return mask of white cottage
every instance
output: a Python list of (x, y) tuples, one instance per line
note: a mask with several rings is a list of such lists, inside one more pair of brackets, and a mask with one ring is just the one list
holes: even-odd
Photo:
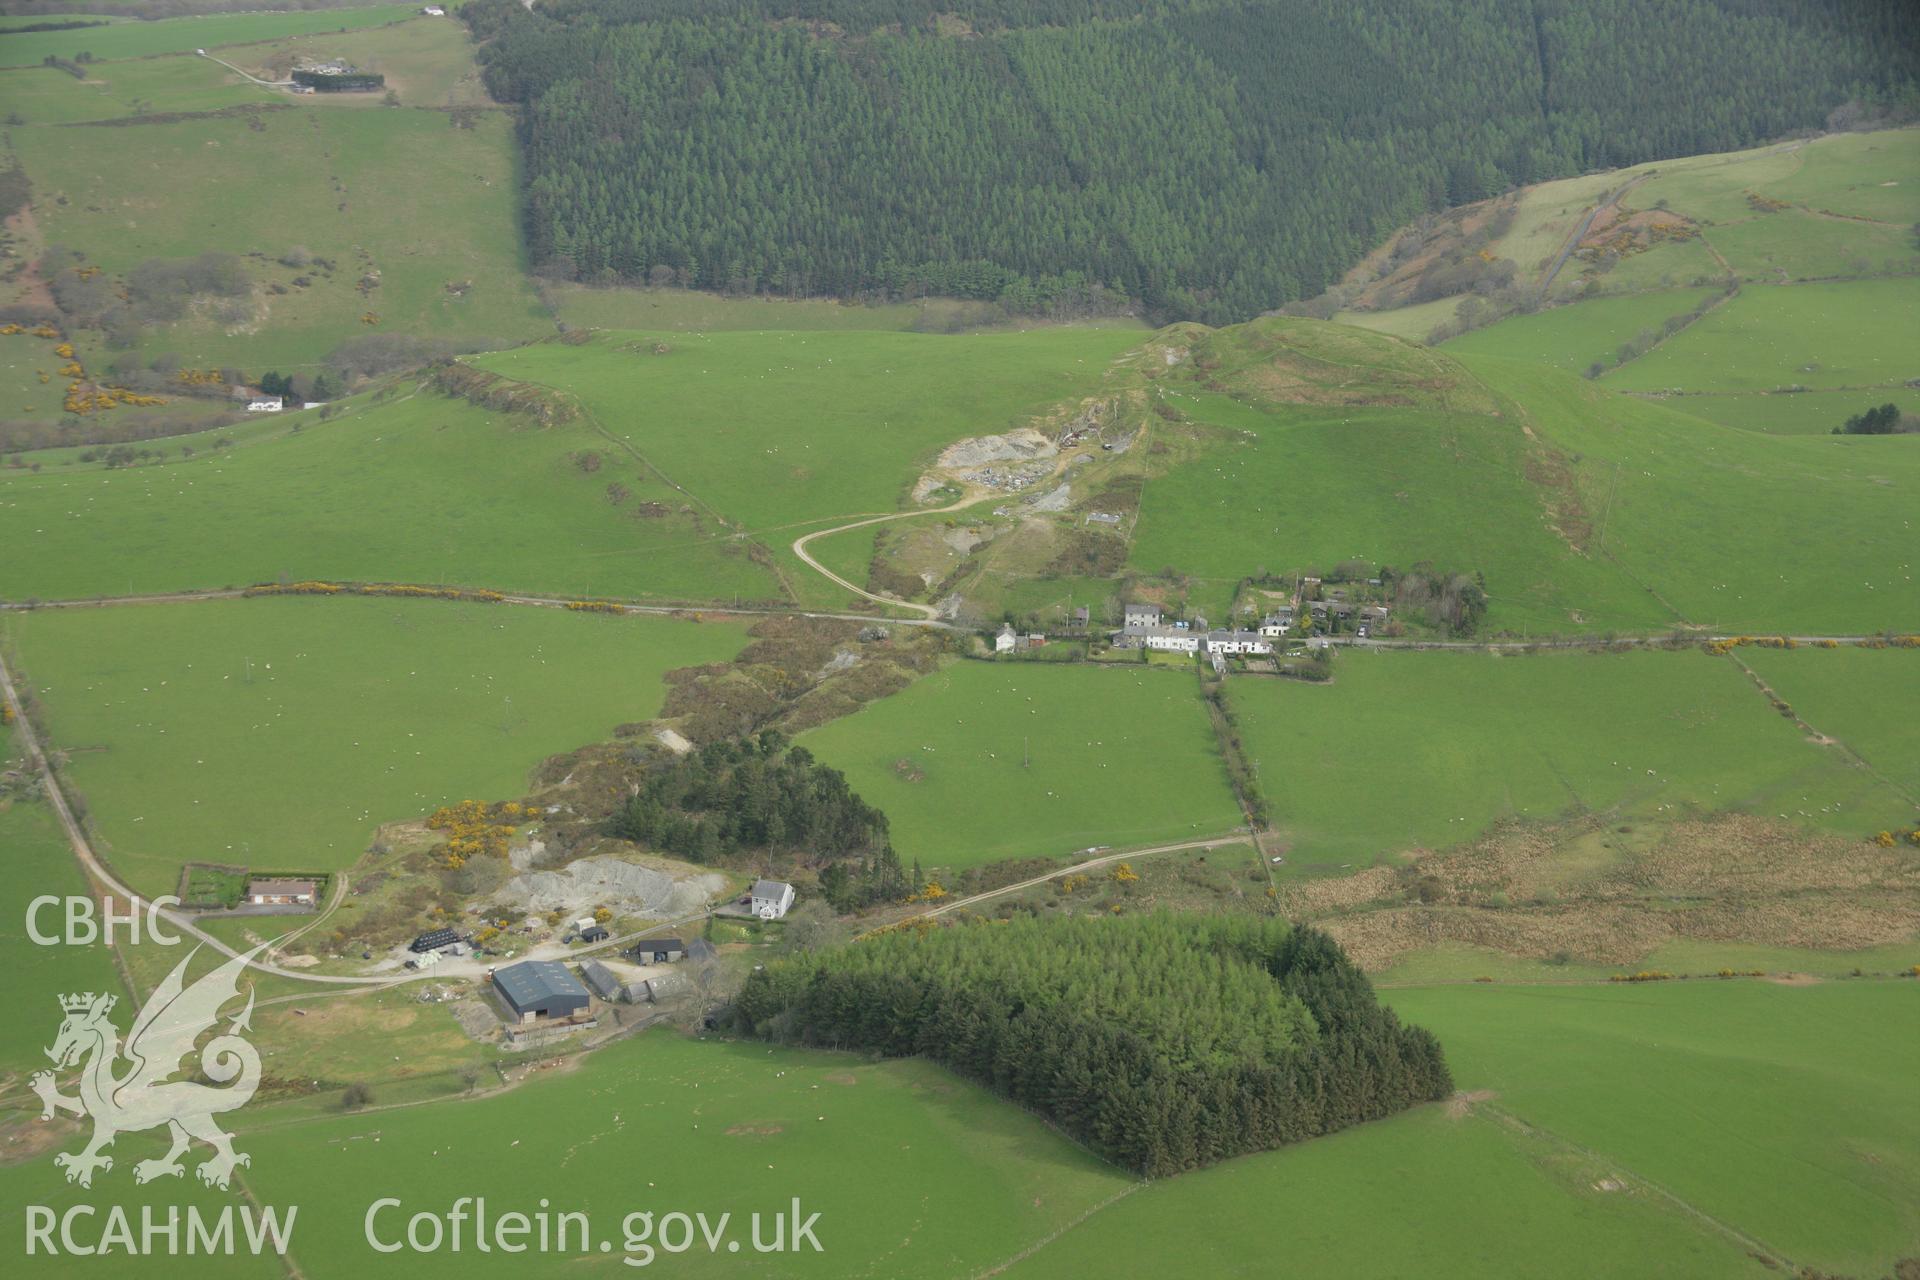
[(1273, 648), (1271, 640), (1256, 632), (1237, 630), (1223, 630), (1217, 629), (1207, 633), (1205, 640), (1206, 650), (1209, 654), (1270, 654)]
[(749, 905), (754, 915), (761, 919), (770, 920), (783, 918), (795, 900), (795, 890), (790, 883), (764, 880), (757, 880), (750, 891)]

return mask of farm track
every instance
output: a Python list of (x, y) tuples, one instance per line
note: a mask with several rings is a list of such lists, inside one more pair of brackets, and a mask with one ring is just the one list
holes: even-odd
[(1619, 187), (1590, 209), (1564, 243), (1553, 261), (1544, 273), (1536, 296), (1543, 301), (1547, 297), (1553, 283), (1566, 261), (1585, 238), (1595, 220), (1603, 213), (1610, 209), (1633, 188), (1646, 180), (1649, 174), (1641, 174)]
[[(201, 929), (185, 914), (156, 906), (127, 886), (100, 860), (67, 800), (57, 776), (20, 699), (4, 654), (0, 654), (0, 698), (11, 711), (22, 747), (32, 768), (38, 773), (75, 856), (91, 879), (110, 894), (125, 901), (134, 912), (150, 907), (172, 927), (231, 959), (245, 954)], [(248, 966), (281, 978), (355, 990), (341, 990), (338, 994), (353, 994), (439, 978), (480, 976), (487, 966), (473, 961), (457, 961), (418, 972), (389, 977), (318, 974), (285, 968), (255, 959)], [(674, 918), (592, 944), (559, 952), (573, 958), (607, 951), (667, 929), (680, 928), (707, 918), (707, 909)], [(331, 906), (279, 941), (291, 940), (323, 922), (344, 897), (347, 882), (341, 875)], [(272, 1004), (305, 997), (289, 996), (264, 1000), (261, 1004)], [(543, 958), (535, 950), (526, 958)]]
[(875, 515), (802, 535), (791, 544), (791, 551), (804, 563), (836, 584), (858, 596), (885, 606), (913, 610), (933, 625), (946, 626), (937, 607), (889, 598), (866, 591), (825, 567), (808, 552), (807, 545), (815, 539), (872, 525), (914, 517), (947, 514), (981, 503), (996, 495), (990, 494), (976, 494), (939, 508)]

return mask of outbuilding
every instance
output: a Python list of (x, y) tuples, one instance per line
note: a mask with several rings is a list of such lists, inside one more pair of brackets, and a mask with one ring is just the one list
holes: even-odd
[(590, 1002), (589, 992), (564, 965), (553, 961), (527, 961), (497, 970), (493, 976), (493, 985), (508, 1009), (520, 1023), (569, 1018), (586, 1011)]
[(659, 939), (642, 939), (627, 952), (638, 962), (644, 964), (658, 964), (669, 963), (685, 958), (688, 949), (680, 938), (663, 938)]
[(460, 936), (452, 928), (442, 928), (418, 935), (410, 945), (409, 949), (418, 954), (437, 951), (460, 941)]

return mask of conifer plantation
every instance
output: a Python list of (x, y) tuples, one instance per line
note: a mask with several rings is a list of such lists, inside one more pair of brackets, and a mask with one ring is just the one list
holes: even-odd
[(1146, 1176), (1163, 1176), (1331, 1132), (1449, 1095), (1453, 1086), (1438, 1040), (1379, 1005), (1370, 983), (1326, 934), (1282, 922), (1158, 914), (1153, 916), (1017, 918), (893, 930), (847, 946), (782, 961), (752, 974), (735, 1008), (743, 1025), (769, 1040), (930, 1057), (1046, 1117), (1105, 1157)]
[(1911, 92), (1919, 63), (1906, 0), (952, 0), (549, 0), (530, 12), (517, 0), (475, 0), (460, 11), (479, 38), (488, 89), (524, 106), (525, 236), (541, 271), (594, 282), (639, 281), (781, 295), (942, 296), (998, 300), (1012, 312), (1072, 314), (1138, 301), (1155, 320), (1237, 321), (1320, 291), (1399, 225), (1429, 211), (1493, 195), (1511, 186), (1654, 158), (1731, 149), (1822, 123), (1838, 102), (1882, 103)]

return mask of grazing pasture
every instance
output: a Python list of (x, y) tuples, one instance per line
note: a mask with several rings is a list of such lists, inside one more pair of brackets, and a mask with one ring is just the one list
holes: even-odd
[(641, 452), (672, 481), (738, 526), (769, 535), (817, 518), (885, 513), (905, 507), (911, 482), (944, 445), (963, 438), (1004, 432), (1065, 400), (1095, 392), (1113, 359), (1139, 343), (1137, 331), (1057, 328), (1024, 333), (933, 336), (898, 333), (721, 332), (696, 334), (607, 333), (584, 345), (543, 343), (475, 358), (480, 367), (575, 394), (606, 429)]
[(1741, 650), (1738, 656), (1817, 730), (1836, 739), (1889, 782), (1916, 806), (1903, 825), (1920, 825), (1920, 722), (1913, 713), (1920, 704), (1920, 653), (1907, 649), (1805, 649), (1789, 652), (1751, 648)]
[(1797, 987), (1748, 980), (1573, 988), (1459, 985), (1390, 991), (1386, 999), (1403, 1018), (1431, 1029), (1442, 1039), (1460, 1089), (1494, 1091), (1496, 1106), (1568, 1147), (1594, 1153), (1641, 1199), (1687, 1207), (1797, 1266), (1850, 1275), (1882, 1275), (1920, 1248), (1920, 1114), (1911, 1105), (1911, 1062), (1920, 1051), (1920, 982), (1840, 981)]
[(1219, 834), (1243, 820), (1230, 793), (1213, 734), (1190, 673), (1124, 665), (1111, 667), (1012, 662), (960, 661), (799, 740), (821, 760), (844, 771), (853, 789), (890, 818), (892, 842), (903, 862), (954, 869), (1025, 856), (1063, 857), (1092, 844), (1142, 845)]
[[(109, 952), (101, 943), (46, 946), (34, 942), (27, 933), (28, 907), (35, 897), (85, 894), (89, 889), (50, 805), (16, 798), (0, 800), (0, 850), (5, 850), (6, 874), (0, 877), (0, 954), (13, 978), (0, 993), (0, 1086), (50, 1064), (41, 1051), (52, 1043), (60, 1021), (58, 995), (77, 991), (116, 992), (122, 989)], [(37, 923), (41, 933), (60, 935), (65, 929), (61, 905), (41, 909)], [(0, 728), (0, 761), (8, 758), (7, 730)]]
[(1848, 419), (1869, 408), (1892, 401), (1906, 412), (1920, 414), (1920, 391), (1877, 389), (1866, 391), (1834, 391), (1779, 395), (1751, 394), (1701, 394), (1669, 399), (1665, 402), (1675, 410), (1716, 423), (1769, 434), (1828, 435)]
[(1549, 524), (1547, 507), (1564, 475), (1528, 465), (1533, 449), (1515, 418), (1398, 408), (1282, 406), (1269, 410), (1214, 394), (1193, 397), (1169, 391), (1167, 400), (1194, 420), (1220, 428), (1207, 448), (1147, 483), (1128, 564), (1146, 575), (1170, 567), (1199, 581), (1191, 594), (1216, 621), (1239, 579), (1264, 569), (1277, 573), (1328, 567), (1350, 558), (1407, 569), (1424, 560), (1447, 572), (1484, 573), (1491, 602), (1484, 630), (1539, 633), (1596, 625), (1649, 629), (1664, 621), (1657, 604), (1604, 563), (1579, 555)]
[(1666, 320), (1687, 315), (1717, 292), (1708, 288), (1654, 292), (1602, 298), (1513, 317), (1461, 336), (1445, 344), (1449, 354), (1474, 353), (1532, 361), (1577, 373), (1596, 361), (1611, 363), (1616, 349), (1647, 330), (1657, 334)]
[(281, 100), (271, 91), (247, 83), (214, 62), (190, 54), (87, 65), (87, 79), (77, 80), (62, 70), (38, 65), (0, 70), (0, 94), (25, 125), (62, 124), (92, 120), (121, 119), (152, 111), (179, 112), (210, 111), (243, 104), (262, 104)]
[(32, 542), (34, 554), (0, 560), (0, 596), (53, 598), (182, 590), (311, 578), (438, 583), (537, 593), (665, 598), (778, 599), (780, 586), (740, 543), (693, 510), (653, 474), (583, 422), (550, 428), (423, 390), (321, 422), (313, 412), (186, 439), (194, 457), (126, 470), (85, 469), (49, 460), (40, 473), (0, 469), (0, 541)]
[(1910, 129), (1840, 134), (1819, 139), (1796, 152), (1800, 164), (1792, 174), (1765, 184), (1764, 194), (1828, 213), (1898, 225), (1920, 220), (1920, 182), (1913, 177), (1920, 164), (1920, 129)]
[(1748, 285), (1739, 296), (1647, 354), (1604, 377), (1604, 384), (1621, 390), (1701, 390), (1766, 391), (1795, 385), (1817, 389), (1892, 387), (1920, 375), (1920, 346), (1910, 339), (1920, 328), (1920, 277), (1790, 285)]
[[(1721, 631), (1820, 635), (1920, 629), (1920, 588), (1911, 576), (1914, 514), (1905, 496), (1920, 484), (1920, 452), (1913, 437), (1774, 436), (1714, 426), (1656, 403), (1613, 394), (1573, 376), (1518, 362), (1469, 355), (1465, 360), (1489, 383), (1524, 406), (1531, 429), (1574, 459), (1580, 499), (1595, 521), (1592, 555), (1624, 572), (1675, 619)], [(1863, 395), (1853, 413), (1885, 397), (1877, 389)], [(1672, 402), (1684, 410), (1691, 397)]]
[[(1010, 1276), (1197, 1274), (1239, 1276), (1358, 1274), (1463, 1277), (1548, 1272), (1595, 1277), (1761, 1277), (1804, 1266), (1838, 1274), (1884, 1275), (1920, 1241), (1913, 1109), (1903, 1105), (1904, 1063), (1917, 1051), (1914, 983), (1853, 983), (1796, 989), (1743, 980), (1642, 986), (1441, 986), (1385, 992), (1398, 1014), (1439, 1034), (1464, 1099), (1280, 1151), (1250, 1157), (1152, 1185), (1078, 1225), (1007, 1272)], [(1407, 1210), (1382, 1214), (1383, 1201)]]
[(1713, 246), (1745, 280), (1764, 283), (1912, 273), (1920, 269), (1920, 252), (1910, 228), (1878, 224), (1791, 209), (1786, 209), (1708, 231)]
[(504, 799), (521, 793), (538, 762), (659, 710), (666, 670), (728, 658), (745, 643), (739, 626), (475, 604), (354, 597), (258, 599), (35, 612), (6, 618), (10, 651), (42, 702), (51, 743), (69, 753), (64, 778), (84, 798), (104, 855), (136, 891), (169, 893), (189, 860), (338, 870), (356, 861), (377, 825), (465, 798)]
[(116, 21), (106, 26), (9, 35), (0, 42), (0, 66), (38, 65), (48, 54), (71, 61), (79, 52), (89, 52), (96, 61), (108, 61), (250, 43), (306, 32), (329, 31), (399, 22), (418, 15), (417, 6), (385, 4), (358, 8), (207, 15), (143, 21)]
[[(551, 332), (551, 321), (523, 273), (516, 238), (511, 122), (503, 112), (479, 112), (462, 129), (444, 112), (421, 110), (334, 110), (304, 102), (296, 108), (244, 115), (179, 119), (126, 127), (29, 125), (10, 132), (14, 148), (33, 184), (35, 219), (43, 242), (67, 245), (115, 277), (150, 259), (181, 259), (213, 251), (239, 255), (254, 287), (250, 297), (193, 309), (177, 320), (144, 326), (135, 349), (144, 358), (171, 352), (192, 368), (228, 364), (248, 371), (316, 369), (325, 354), (349, 339), (384, 333), (504, 343)], [(271, 183), (237, 179), (258, 172), (277, 175)], [(115, 357), (100, 351), (88, 361), (103, 367)]]
[[(295, 1259), (305, 1274), (418, 1275), (419, 1256), (375, 1254), (365, 1243), (361, 1222), (374, 1199), (394, 1195), (408, 1204), (394, 1222), (430, 1205), (443, 1212), (453, 1194), (485, 1196), (491, 1212), (569, 1210), (591, 1215), (593, 1247), (542, 1259), (466, 1250), (459, 1259), (470, 1274), (511, 1276), (568, 1267), (604, 1275), (623, 1274), (623, 1219), (631, 1212), (730, 1214), (741, 1255), (751, 1257), (751, 1213), (786, 1212), (795, 1196), (813, 1214), (821, 1249), (778, 1255), (781, 1275), (840, 1276), (867, 1270), (901, 1278), (971, 1275), (1008, 1259), (1134, 1184), (1030, 1117), (929, 1063), (688, 1039), (661, 1028), (603, 1049), (573, 1070), (546, 1072), (498, 1096), (360, 1115), (325, 1113), (281, 1123), (266, 1109), (239, 1138), (255, 1159), (247, 1180), (265, 1203), (302, 1205)], [(657, 1264), (691, 1276), (732, 1275), (742, 1261), (721, 1244), (718, 1253), (657, 1254)], [(37, 1166), (9, 1180), (42, 1196), (49, 1168)]]
[(1251, 1156), (1150, 1185), (1069, 1231), (1005, 1272), (1011, 1280), (1051, 1280), (1055, 1277), (1201, 1275), (1229, 1280), (1263, 1280), (1274, 1275), (1424, 1276), (1446, 1280), (1541, 1273), (1627, 1279), (1654, 1275), (1697, 1278), (1765, 1277), (1768, 1272), (1703, 1225), (1649, 1195), (1604, 1195), (1591, 1186), (1610, 1172), (1600, 1161), (1581, 1158), (1479, 1110), (1454, 1117), (1442, 1103), (1283, 1150)]
[(1232, 705), (1275, 827), (1292, 843), (1289, 864), (1315, 868), (1387, 858), (1414, 847), (1438, 848), (1471, 840), (1501, 819), (1546, 820), (1577, 812), (1674, 819), (1727, 810), (1786, 818), (1826, 831), (1855, 834), (1892, 820), (1909, 806), (1889, 787), (1834, 749), (1817, 745), (1777, 712), (1733, 663), (1697, 652), (1511, 655), (1355, 651), (1342, 656), (1330, 686), (1248, 678), (1229, 682)]

